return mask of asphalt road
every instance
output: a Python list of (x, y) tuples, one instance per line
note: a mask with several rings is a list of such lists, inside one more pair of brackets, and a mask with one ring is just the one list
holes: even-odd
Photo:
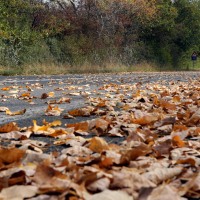
[[(24, 109), (26, 109), (26, 113), (23, 115), (10, 116), (5, 114), (5, 112), (0, 112), (0, 125), (13, 121), (17, 122), (20, 127), (26, 127), (32, 125), (32, 120), (36, 119), (39, 125), (44, 118), (47, 121), (52, 121), (56, 119), (62, 120), (63, 124), (86, 120), (81, 117), (74, 119), (63, 119), (59, 116), (46, 116), (45, 111), (47, 108), (47, 101), (52, 100), (57, 100), (64, 96), (71, 99), (71, 103), (60, 104), (59, 107), (64, 109), (63, 114), (66, 114), (70, 110), (84, 106), (88, 96), (92, 97), (98, 95), (102, 96), (104, 93), (98, 94), (98, 88), (104, 85), (104, 84), (115, 83), (119, 85), (126, 84), (134, 84), (139, 83), (140, 85), (148, 83), (158, 82), (162, 84), (166, 85), (173, 81), (175, 82), (183, 81), (183, 82), (200, 78), (200, 72), (159, 72), (155, 73), (131, 73), (109, 74), (98, 74), (76, 75), (45, 76), (14, 76), (12, 77), (0, 76), (0, 107), (4, 106), (9, 108), (12, 112)], [(40, 99), (43, 93), (47, 93), (52, 92), (56, 93), (53, 98)], [(31, 89), (31, 99), (23, 100), (19, 96), (27, 92)], [(2, 91), (6, 87), (12, 87), (7, 91)], [(31, 100), (33, 104), (29, 104)]]

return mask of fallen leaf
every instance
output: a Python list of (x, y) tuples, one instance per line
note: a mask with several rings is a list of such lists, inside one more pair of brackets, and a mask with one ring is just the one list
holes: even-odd
[(37, 121), (35, 120), (31, 121), (33, 122), (33, 127), (30, 129), (35, 133), (37, 133), (39, 131), (48, 131), (48, 128), (51, 126), (47, 125), (39, 126), (37, 125)]
[(103, 191), (109, 188), (110, 183), (110, 179), (106, 177), (104, 177), (99, 179), (98, 179), (95, 181), (86, 186), (87, 190), (89, 190), (91, 192), (96, 192)]
[(5, 199), (14, 200), (22, 200), (26, 198), (30, 198), (35, 196), (38, 192), (38, 188), (37, 186), (27, 185), (15, 185), (8, 188), (4, 188), (1, 192), (0, 195), (0, 199), (5, 200), (3, 199), (7, 200)]
[(173, 135), (172, 141), (173, 145), (180, 147), (180, 148), (185, 146), (185, 142), (181, 139), (179, 135), (175, 135), (174, 137)]
[(165, 109), (172, 110), (176, 110), (176, 105), (169, 102), (165, 100), (161, 99), (160, 102), (160, 106)]
[(0, 163), (3, 164), (9, 164), (20, 161), (25, 154), (25, 152), (26, 151), (22, 150), (15, 148), (9, 148), (11, 149), (5, 148), (0, 148)]
[(97, 137), (92, 137), (94, 138), (90, 139), (89, 143), (89, 147), (93, 152), (100, 153), (104, 151), (109, 149), (109, 146), (107, 142), (101, 138)]
[(43, 93), (40, 98), (43, 99), (44, 99), (48, 98), (48, 94), (47, 93)]
[(64, 109), (61, 109), (57, 106), (51, 105), (49, 104), (45, 112), (45, 115), (50, 116), (60, 116), (60, 115), (63, 110)]
[(169, 179), (173, 178), (181, 173), (183, 169), (182, 167), (178, 167), (174, 168), (157, 168), (152, 171), (147, 172), (142, 175), (143, 176), (149, 180), (156, 184), (158, 184)]
[(23, 110), (12, 112), (10, 110), (6, 110), (6, 114), (11, 116), (20, 115), (21, 115), (25, 114), (26, 110), (27, 109), (23, 109)]
[(0, 112), (4, 112), (10, 109), (7, 107), (0, 107)]
[(90, 120), (89, 123), (89, 130), (93, 133), (94, 133), (99, 136), (100, 135), (104, 135), (106, 132), (108, 128), (109, 124), (110, 123), (105, 120), (100, 118), (96, 118), (98, 119)]
[(23, 93), (22, 92), (21, 97), (30, 97), (30, 93), (28, 92), (27, 93)]
[(11, 87), (4, 87), (0, 89), (3, 91), (7, 91), (11, 89)]
[(79, 131), (79, 130), (87, 132), (89, 129), (89, 125), (87, 121), (83, 121), (83, 122), (72, 124), (67, 124), (68, 129), (69, 128), (74, 127), (75, 131)]
[(55, 93), (53, 92), (49, 92), (48, 95), (48, 97), (54, 97)]
[[(174, 199), (172, 200), (186, 200), (186, 198), (184, 198), (180, 197), (176, 189), (171, 187), (168, 185), (160, 185), (160, 186), (152, 190), (152, 191), (149, 196), (148, 194), (147, 200), (148, 199), (149, 200), (168, 200), (172, 198)], [(141, 198), (138, 199), (141, 200)]]
[(123, 200), (121, 199), (126, 200), (133, 200), (133, 197), (127, 194), (126, 192), (120, 191), (104, 190), (103, 192), (95, 194), (85, 199), (88, 200)]
[(19, 129), (18, 125), (14, 122), (10, 122), (4, 125), (0, 126), (0, 133), (8, 133), (12, 131), (18, 131)]

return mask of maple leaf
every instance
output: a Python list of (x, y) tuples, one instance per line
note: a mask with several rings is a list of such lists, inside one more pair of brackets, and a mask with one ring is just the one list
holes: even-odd
[(37, 121), (35, 120), (33, 120), (33, 128), (32, 129), (34, 133), (41, 130), (42, 131), (46, 131), (47, 130), (49, 126), (47, 125), (39, 126), (37, 125)]

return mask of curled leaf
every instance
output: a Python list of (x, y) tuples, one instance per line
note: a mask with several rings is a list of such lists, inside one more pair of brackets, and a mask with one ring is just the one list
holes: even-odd
[(11, 116), (20, 115), (21, 115), (25, 114), (26, 110), (27, 109), (23, 109), (23, 110), (12, 112), (10, 110), (6, 110), (6, 114)]

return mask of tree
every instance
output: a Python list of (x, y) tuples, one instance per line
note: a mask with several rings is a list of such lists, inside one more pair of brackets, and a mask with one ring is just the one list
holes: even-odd
[[(21, 61), (20, 56), (20, 51), (23, 49), (24, 45), (32, 45), (32, 44), (36, 38), (36, 34), (32, 28), (33, 23), (34, 19), (34, 14), (36, 10), (41, 9), (42, 4), (37, 1), (12, 0), (9, 0), (5, 1), (1, 1), (0, 4), (0, 32), (2, 48), (1, 51), (1, 55), (2, 59), (1, 59), (2, 64), (15, 65), (19, 65)], [(4, 62), (2, 62), (3, 59)]]

